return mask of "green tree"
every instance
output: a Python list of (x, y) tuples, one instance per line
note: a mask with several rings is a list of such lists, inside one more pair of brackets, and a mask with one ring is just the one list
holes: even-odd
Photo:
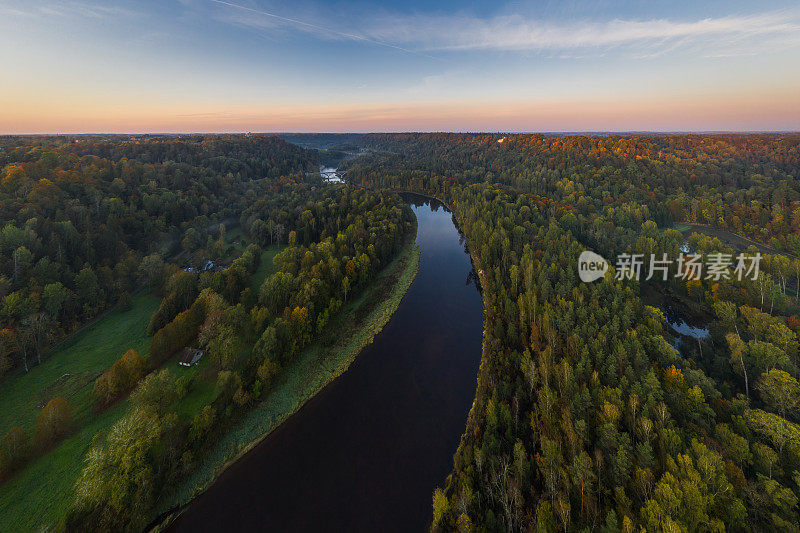
[(57, 280), (56, 282), (48, 284), (44, 287), (42, 297), (43, 305), (48, 314), (54, 320), (58, 320), (62, 310), (69, 297), (69, 290), (60, 283)]
[(49, 447), (66, 434), (71, 429), (72, 417), (71, 408), (66, 400), (61, 397), (56, 397), (49, 401), (42, 410), (37, 419), (34, 441), (38, 447), (42, 448)]
[(109, 432), (104, 445), (93, 447), (88, 454), (85, 466), (75, 486), (75, 500), (67, 520), (68, 529), (76, 528), (81, 529), (88, 526), (98, 530), (139, 530), (147, 523), (150, 511), (157, 497), (159, 486), (158, 472), (155, 468), (163, 436), (175, 427), (177, 420), (175, 415), (161, 417), (151, 410), (138, 408), (134, 410), (114, 424)]
[(147, 285), (148, 292), (151, 292), (154, 283), (158, 283), (161, 279), (165, 268), (165, 264), (160, 254), (151, 254), (143, 258), (139, 266), (138, 275), (139, 282)]
[(139, 410), (150, 410), (157, 413), (166, 413), (173, 405), (177, 398), (177, 391), (174, 376), (166, 369), (162, 369), (148, 375), (138, 386), (131, 395), (131, 401)]
[(450, 508), (449, 502), (447, 497), (441, 489), (437, 488), (434, 493), (433, 498), (433, 521), (434, 525), (443, 528), (447, 526), (445, 520)]
[(97, 276), (92, 268), (88, 266), (82, 269), (75, 277), (75, 283), (76, 291), (81, 302), (87, 312), (93, 312), (100, 303), (102, 295)]
[(746, 409), (743, 416), (749, 428), (756, 433), (771, 441), (781, 454), (786, 445), (800, 447), (800, 426), (790, 422), (780, 416), (757, 409)]
[(800, 405), (800, 385), (796, 379), (786, 372), (781, 370), (774, 369), (762, 374), (756, 385), (756, 389), (758, 390), (763, 401), (785, 418), (789, 415), (793, 418), (797, 418), (797, 410)]
[(21, 427), (15, 427), (10, 429), (0, 442), (0, 479), (4, 478), (21, 466), (28, 457), (30, 453), (31, 442), (27, 433)]
[(33, 256), (31, 252), (24, 246), (20, 246), (12, 253), (13, 267), (13, 280), (15, 284), (19, 284), (21, 280), (32, 264)]
[(726, 339), (731, 353), (730, 362), (735, 371), (742, 374), (744, 378), (746, 395), (749, 397), (749, 387), (746, 358), (749, 352), (747, 344), (736, 334), (731, 332), (726, 335)]

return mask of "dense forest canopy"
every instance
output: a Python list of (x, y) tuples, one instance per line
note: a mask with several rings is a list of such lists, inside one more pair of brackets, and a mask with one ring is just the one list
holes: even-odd
[(0, 376), (14, 367), (27, 367), (33, 359), (40, 363), (43, 349), (52, 341), (73, 330), (149, 280), (154, 263), (181, 252), (182, 240), (189, 252), (205, 246), (208, 235), (220, 222), (236, 220), (241, 209), (256, 195), (273, 193), (280, 184), (280, 176), (294, 176), (290, 181), (302, 181), (305, 172), (315, 168), (316, 154), (272, 137), (194, 136), (186, 137), (154, 137), (144, 140), (125, 138), (4, 138), (0, 147), (0, 238)]
[[(800, 487), (800, 426), (795, 411), (800, 400), (798, 345), (798, 287), (800, 279), (800, 135), (702, 135), (642, 137), (549, 137), (541, 135), (374, 134), (363, 138), (367, 147), (386, 151), (357, 159), (347, 164), (350, 184), (421, 192), (439, 197), (451, 206), (470, 246), (482, 282), (485, 312), (484, 351), (476, 398), (447, 483), (433, 495), (433, 530), (521, 530), (684, 531), (709, 530), (797, 530)], [(612, 272), (593, 285), (577, 279), (577, 255), (587, 247), (611, 258), (624, 252), (677, 258), (687, 246), (695, 253), (736, 253), (735, 246), (712, 235), (717, 228), (753, 239), (749, 253), (765, 252), (759, 280), (674, 278), (652, 283), (615, 280)], [(709, 319), (710, 336), (676, 349), (662, 311), (643, 302), (652, 292)], [(700, 223), (698, 230), (687, 239), (672, 227), (677, 223)]]
[[(18, 426), (0, 428), (0, 482), (11, 483), (39, 461), (65, 461), (78, 466), (67, 508), (58, 510), (58, 527), (69, 530), (140, 530), (152, 519), (156, 504), (197, 468), (203, 457), (245, 412), (268, 394), (304, 348), (321, 335), (354, 295), (360, 294), (409, 242), (415, 225), (410, 209), (395, 195), (324, 183), (319, 173), (319, 154), (271, 136), (193, 136), (157, 136), (11, 137), (0, 140), (0, 371), (1, 385), (45, 398), (34, 420), (24, 420), (24, 412), (3, 420), (23, 422)], [(54, 344), (86, 325), (104, 323), (106, 313), (124, 316), (132, 307), (146, 305), (148, 293), (160, 299), (148, 322), (146, 350), (127, 349), (118, 354), (101, 353), (100, 361), (79, 361), (88, 355), (72, 352), (68, 361)], [(183, 352), (204, 355), (202, 370), (178, 375), (173, 366)], [(24, 377), (50, 364), (69, 371), (51, 383)], [(106, 420), (95, 436), (84, 434), (97, 417)], [(62, 385), (76, 382), (76, 393)]]
[[(635, 228), (648, 218), (664, 226), (679, 221), (704, 223), (736, 232), (800, 257), (800, 136), (789, 134), (742, 135), (618, 136), (593, 137), (583, 136), (428, 134), (369, 134), (362, 139), (367, 146), (392, 153), (380, 155), (380, 169), (393, 168), (409, 174), (407, 180), (433, 177), (458, 183), (496, 183), (539, 196), (541, 200), (581, 215), (589, 222), (604, 213), (617, 227)], [(363, 164), (363, 158), (350, 163), (356, 166)], [(382, 177), (374, 176), (375, 183), (380, 183)]]
[[(91, 452), (76, 486), (77, 494), (67, 522), (68, 529), (80, 529), (89, 523), (100, 529), (138, 529), (145, 525), (162, 492), (168, 492), (195, 467), (202, 455), (214, 446), (218, 437), (240, 414), (271, 390), (283, 369), (290, 365), (301, 349), (317, 336), (353, 293), (364, 287), (398, 251), (411, 227), (410, 210), (396, 198), (340, 186), (328, 191), (312, 191), (298, 204), (291, 203), (299, 198), (287, 197), (280, 205), (297, 207), (301, 214), (288, 237), (288, 244), (274, 259), (276, 270), (253, 292), (247, 285), (257, 267), (257, 244), (252, 244), (225, 272), (195, 274), (179, 272), (176, 276), (195, 278), (172, 284), (153, 320), (162, 316), (150, 344), (149, 363), (157, 367), (195, 339), (213, 364), (213, 396), (190, 420), (180, 420), (180, 397), (187, 395), (186, 385), (175, 382), (165, 371), (153, 372), (136, 388), (129, 411)], [(251, 227), (275, 222), (270, 211), (259, 206), (247, 216)], [(278, 220), (284, 220), (281, 213), (274, 214)]]
[[(198, 468), (202, 458), (248, 409), (265, 399), (307, 346), (323, 335), (357, 293), (366, 290), (413, 236), (414, 215), (395, 192), (412, 191), (439, 198), (452, 210), (473, 259), (484, 301), (484, 343), (476, 396), (448, 478), (433, 495), (433, 531), (595, 531), (798, 530), (800, 478), (800, 135), (553, 136), (513, 134), (377, 134), (344, 136), (303, 134), (288, 138), (308, 146), (341, 151), (347, 184), (324, 184), (318, 172), (322, 154), (269, 136), (143, 136), (9, 137), (0, 139), (0, 344), (0, 388), (47, 361), (51, 345), (112, 309), (130, 307), (132, 294), (156, 294), (147, 324), (147, 350), (124, 349), (88, 380), (90, 408), (73, 397), (49, 396), (26, 425), (0, 428), (0, 482), (12, 483), (34, 458), (44, 458), (86, 425), (85, 410), (108, 417), (108, 426), (85, 442), (69, 505), (57, 526), (69, 530), (140, 530), (148, 524), (161, 501)], [(636, 280), (615, 276), (619, 254), (666, 257), (674, 263), (688, 254), (736, 256), (761, 254), (759, 276), (686, 276), (670, 265), (667, 279)], [(587, 248), (611, 260), (604, 278), (588, 284), (578, 277), (578, 256)], [(204, 369), (177, 377), (168, 364), (185, 352), (206, 354)], [(672, 307), (702, 323), (705, 334), (692, 336), (676, 330), (664, 312)]]

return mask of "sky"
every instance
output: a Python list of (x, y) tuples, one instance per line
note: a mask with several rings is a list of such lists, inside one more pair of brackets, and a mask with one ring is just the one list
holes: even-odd
[(796, 1), (726, 1), (562, 0), (478, 2), (450, 0), (324, 1), (314, 0), (120, 0), (92, 1), (0, 0), (0, 134), (25, 133), (211, 132), (523, 131), (527, 132), (626, 131), (800, 131), (800, 4)]

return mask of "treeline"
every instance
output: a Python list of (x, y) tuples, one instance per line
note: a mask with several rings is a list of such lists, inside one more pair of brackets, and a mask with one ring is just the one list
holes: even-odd
[[(695, 136), (639, 138), (609, 138), (522, 136), (465, 136), (436, 135), (374, 136), (371, 145), (400, 154), (376, 154), (352, 162), (348, 176), (351, 183), (424, 192), (444, 199), (453, 210), (481, 271), (485, 314), (484, 351), (475, 401), (446, 485), (433, 496), (433, 529), (446, 531), (591, 530), (797, 530), (800, 487), (800, 428), (792, 412), (798, 398), (797, 297), (785, 289), (789, 271), (777, 256), (765, 260), (766, 275), (759, 281), (669, 280), (655, 290), (684, 300), (713, 319), (710, 338), (680, 353), (666, 340), (670, 337), (662, 310), (641, 304), (639, 283), (613, 280), (614, 270), (593, 285), (577, 278), (577, 256), (587, 246), (611, 258), (622, 252), (678, 254), (685, 243), (680, 233), (665, 228), (683, 216), (669, 208), (677, 186), (697, 194), (691, 180), (733, 188), (754, 170), (782, 174), (790, 191), (796, 170), (798, 136)], [(723, 243), (702, 237), (689, 239), (694, 252), (725, 251)]]
[[(9, 162), (15, 159), (25, 161), (28, 156), (17, 152), (27, 152), (33, 146), (63, 150), (81, 157), (90, 155), (114, 161), (133, 159), (146, 164), (164, 164), (170, 162), (208, 169), (219, 175), (233, 174), (242, 179), (276, 178), (304, 172), (317, 170), (317, 155), (315, 151), (306, 150), (272, 135), (183, 135), (179, 136), (163, 135), (152, 135), (136, 136), (121, 135), (117, 136), (48, 137), (0, 139), (0, 145), (6, 149), (7, 154), (0, 153), (0, 163), (4, 159)], [(33, 143), (25, 142), (35, 138)]]
[[(156, 312), (170, 321), (156, 332), (151, 342), (149, 362), (154, 366), (187, 345), (202, 347), (210, 361), (214, 391), (209, 402), (196, 409), (188, 420), (181, 415), (181, 402), (208, 374), (175, 380), (167, 370), (150, 373), (132, 393), (130, 409), (88, 453), (86, 466), (77, 484), (75, 500), (64, 525), (67, 530), (139, 530), (149, 520), (157, 500), (194, 469), (202, 456), (232, 422), (259, 398), (265, 397), (282, 371), (342, 307), (349, 296), (363, 288), (396, 255), (413, 226), (413, 215), (397, 196), (333, 186), (322, 193), (311, 193), (311, 201), (325, 206), (312, 217), (304, 216), (305, 208), (287, 235), (288, 246), (275, 257), (276, 272), (263, 281), (256, 296), (235, 277), (229, 279), (226, 273), (176, 273), (176, 282), (168, 282), (164, 302), (184, 301), (171, 293), (183, 290), (178, 278), (194, 277), (191, 288), (198, 292), (183, 311), (180, 306)], [(258, 254), (255, 245), (240, 257), (244, 271), (251, 275), (257, 265), (249, 256)], [(256, 221), (281, 216), (266, 209), (247, 215), (251, 227)], [(304, 242), (300, 235), (312, 236), (312, 242)]]
[[(462, 183), (498, 183), (542, 197), (542, 201), (553, 201), (588, 219), (603, 213), (618, 228), (631, 228), (650, 218), (662, 226), (681, 221), (704, 223), (741, 234), (800, 257), (800, 134), (727, 135), (604, 136), (598, 137), (583, 136), (431, 134), (369, 134), (360, 141), (370, 148), (392, 152), (371, 156), (381, 160), (380, 167), (405, 172), (405, 182), (426, 179), (434, 189), (441, 187), (440, 180)], [(369, 159), (364, 157), (346, 162), (344, 166), (362, 167)], [(380, 184), (386, 177), (371, 175), (372, 184)], [(369, 167), (380, 175), (375, 164)]]
[(111, 405), (133, 389), (146, 372), (147, 368), (147, 361), (135, 350), (131, 349), (126, 351), (120, 359), (116, 362), (96, 380), (93, 391), (96, 409), (101, 410)]
[(163, 259), (185, 251), (193, 253), (209, 245), (211, 234), (219, 230), (219, 222), (236, 217), (255, 197), (271, 195), (280, 184), (302, 181), (307, 170), (316, 166), (316, 154), (273, 137), (193, 136), (185, 137), (156, 137), (142, 142), (128, 138), (5, 138), (0, 156), (0, 376), (16, 366), (27, 370), (32, 362), (40, 360), (52, 341), (74, 330), (143, 285), (150, 287), (163, 268)]

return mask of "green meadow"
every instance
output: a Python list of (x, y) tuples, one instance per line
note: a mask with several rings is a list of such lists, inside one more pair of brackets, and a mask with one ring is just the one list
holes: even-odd
[(41, 365), (34, 366), (29, 373), (11, 376), (0, 387), (0, 425), (4, 434), (12, 426), (20, 426), (32, 432), (41, 407), (53, 397), (61, 396), (67, 399), (73, 410), (74, 432), (42, 456), (36, 458), (0, 486), (0, 523), (3, 531), (31, 531), (59, 522), (72, 498), (72, 487), (82, 468), (84, 457), (90, 446), (94, 435), (111, 427), (124, 413), (127, 407), (127, 399), (97, 415), (92, 409), (94, 380), (121, 356), (127, 349), (134, 348), (143, 356), (149, 352), (149, 339), (146, 332), (150, 316), (158, 306), (160, 299), (151, 295), (140, 294), (133, 297), (131, 310), (115, 309), (55, 347)]
[(21, 372), (9, 377), (0, 384), (0, 434), (4, 434), (12, 427), (19, 426), (32, 431), (41, 408), (52, 398), (60, 396), (65, 398), (72, 407), (74, 421), (79, 427), (93, 419), (92, 406), (94, 381), (128, 349), (133, 348), (145, 357), (149, 348), (149, 338), (146, 331), (150, 317), (159, 304), (159, 299), (153, 295), (139, 294), (131, 298), (132, 307), (128, 310), (114, 309), (100, 319), (56, 345), (43, 360), (42, 364), (33, 366), (28, 373)]

